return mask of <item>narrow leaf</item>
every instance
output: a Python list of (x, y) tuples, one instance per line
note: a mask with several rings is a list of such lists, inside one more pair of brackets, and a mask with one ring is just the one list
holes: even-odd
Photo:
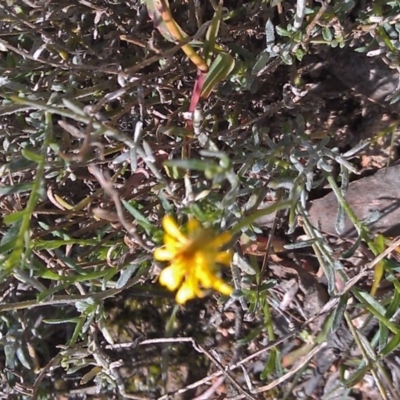
[(22, 151), (22, 155), (27, 159), (36, 163), (41, 163), (43, 160), (43, 156), (37, 154), (27, 149), (23, 149)]
[(206, 35), (206, 40), (204, 44), (204, 58), (207, 65), (211, 59), (211, 55), (215, 46), (216, 40), (219, 30), (222, 17), (222, 1), (220, 1), (216, 10), (214, 16), (208, 29)]
[(15, 184), (11, 186), (0, 186), (0, 196), (13, 194), (18, 193), (22, 193), (31, 191), (32, 187), (32, 183), (21, 183), (19, 184)]
[(384, 358), (390, 354), (398, 348), (400, 344), (400, 332), (394, 336), (382, 350), (380, 354), (383, 358)]
[(233, 69), (235, 65), (235, 61), (229, 54), (224, 52), (220, 52), (214, 60), (206, 77), (204, 83), (201, 96), (204, 98), (207, 98), (215, 87), (230, 74)]
[[(375, 296), (377, 290), (379, 286), (383, 276), (384, 272), (384, 260), (382, 260), (375, 265), (374, 270), (374, 278), (372, 287), (370, 292), (371, 296)], [(378, 252), (381, 253), (385, 250), (385, 239), (383, 235), (379, 234), (374, 241), (374, 243)]]

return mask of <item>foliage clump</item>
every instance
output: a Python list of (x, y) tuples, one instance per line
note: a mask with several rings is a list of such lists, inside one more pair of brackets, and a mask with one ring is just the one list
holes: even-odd
[[(398, 131), (399, 1), (282, 2), (278, 1), (170, 1), (163, 0), (97, 1), (6, 0), (0, 4), (0, 277), (1, 391), (8, 399), (115, 398), (202, 398), (322, 398), (399, 398), (398, 343), (399, 284), (397, 242), (373, 226), (382, 216), (378, 200), (367, 206), (369, 215), (359, 218), (362, 190), (354, 203), (346, 194), (355, 176), (397, 161)], [(334, 192), (334, 202), (324, 203), (322, 214), (316, 211), (327, 190)], [(330, 220), (331, 231), (322, 229), (321, 219)], [(355, 235), (345, 235), (346, 224), (350, 223)]]

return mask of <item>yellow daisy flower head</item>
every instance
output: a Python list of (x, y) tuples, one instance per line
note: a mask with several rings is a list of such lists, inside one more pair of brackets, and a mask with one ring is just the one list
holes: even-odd
[(164, 246), (156, 249), (153, 257), (158, 261), (169, 261), (169, 266), (162, 270), (159, 279), (160, 283), (165, 286), (171, 291), (177, 290), (176, 299), (177, 303), (182, 304), (191, 299), (205, 296), (202, 288), (216, 290), (225, 295), (230, 295), (233, 289), (217, 276), (218, 272), (217, 264), (229, 266), (232, 258), (232, 253), (228, 251), (220, 251), (220, 248), (231, 240), (231, 235), (228, 231), (217, 235), (212, 229), (204, 229), (196, 219), (189, 219), (186, 228), (187, 234), (183, 233), (172, 216), (167, 215), (163, 219), (162, 224), (164, 231)]

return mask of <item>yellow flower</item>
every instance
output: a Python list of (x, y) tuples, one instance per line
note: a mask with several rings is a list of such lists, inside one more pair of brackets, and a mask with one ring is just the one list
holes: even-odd
[(159, 280), (161, 284), (167, 287), (169, 291), (174, 291), (178, 289), (176, 296), (177, 303), (183, 304), (187, 301), (196, 297), (203, 297), (204, 293), (200, 288), (209, 289), (214, 289), (225, 295), (230, 295), (233, 289), (223, 281), (216, 275), (218, 271), (216, 264), (221, 264), (229, 267), (231, 261), (232, 255), (230, 251), (219, 251), (220, 247), (232, 240), (230, 232), (224, 232), (218, 235), (211, 229), (204, 229), (197, 220), (190, 219), (187, 225), (187, 235), (183, 234), (172, 216), (164, 216), (162, 223), (165, 232), (164, 237), (164, 246), (155, 250), (154, 254), (154, 258), (159, 261), (168, 261), (170, 265), (162, 270)]

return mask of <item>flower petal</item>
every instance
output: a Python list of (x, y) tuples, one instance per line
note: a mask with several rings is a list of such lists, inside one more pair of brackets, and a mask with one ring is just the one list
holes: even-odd
[(190, 235), (191, 234), (196, 231), (200, 229), (201, 226), (199, 222), (195, 218), (191, 217), (190, 217), (187, 224), (187, 228)]
[(213, 246), (214, 248), (218, 248), (228, 243), (232, 238), (232, 236), (230, 232), (226, 231), (219, 234), (219, 235), (214, 238), (210, 244), (210, 246)]
[(196, 275), (198, 280), (202, 287), (206, 288), (204, 289), (209, 289), (213, 287), (213, 283), (215, 279), (215, 276), (211, 273), (209, 269), (208, 268), (206, 269), (198, 270)]
[(182, 243), (178, 241), (173, 237), (168, 234), (165, 233), (163, 238), (164, 244), (166, 247), (170, 247), (174, 249), (178, 249), (182, 247), (183, 245)]
[(154, 250), (154, 256), (155, 260), (160, 261), (168, 261), (174, 258), (175, 254), (175, 252), (171, 251), (171, 249), (167, 247), (162, 247)]
[(165, 232), (174, 239), (179, 242), (183, 244), (187, 242), (187, 238), (182, 234), (175, 220), (172, 216), (168, 215), (165, 215), (163, 219), (162, 224)]
[(195, 275), (201, 286), (207, 289), (208, 289), (212, 288), (215, 277), (210, 268), (205, 258), (203, 258), (199, 255), (197, 255), (196, 260)]
[(196, 297), (198, 294), (195, 287), (194, 288), (190, 281), (185, 281), (180, 288), (177, 293), (175, 298), (178, 304), (183, 304), (192, 299)]
[(168, 267), (167, 267), (161, 271), (159, 278), (159, 282), (164, 286), (166, 286), (168, 290), (173, 291), (174, 291), (180, 286), (183, 279), (185, 273), (184, 268), (180, 268), (179, 264), (172, 264)]
[(227, 284), (223, 281), (219, 279), (215, 279), (213, 283), (213, 289), (221, 293), (221, 294), (229, 296), (233, 291), (232, 287)]
[(220, 252), (216, 255), (215, 260), (216, 262), (225, 266), (229, 266), (231, 262), (232, 258), (232, 254), (233, 255), (231, 251), (226, 251), (228, 252)]
[(160, 273), (159, 282), (171, 291), (177, 290), (176, 297), (177, 303), (182, 304), (196, 297), (203, 297), (206, 293), (201, 289), (214, 289), (225, 295), (230, 295), (233, 289), (217, 276), (219, 263), (229, 267), (232, 257), (232, 251), (219, 251), (220, 247), (230, 242), (232, 236), (228, 231), (217, 235), (212, 229), (205, 229), (195, 218), (190, 218), (186, 226), (187, 235), (183, 234), (180, 228), (172, 216), (167, 215), (163, 218), (164, 238), (164, 246), (154, 250), (154, 258), (159, 261), (169, 261), (170, 265)]

